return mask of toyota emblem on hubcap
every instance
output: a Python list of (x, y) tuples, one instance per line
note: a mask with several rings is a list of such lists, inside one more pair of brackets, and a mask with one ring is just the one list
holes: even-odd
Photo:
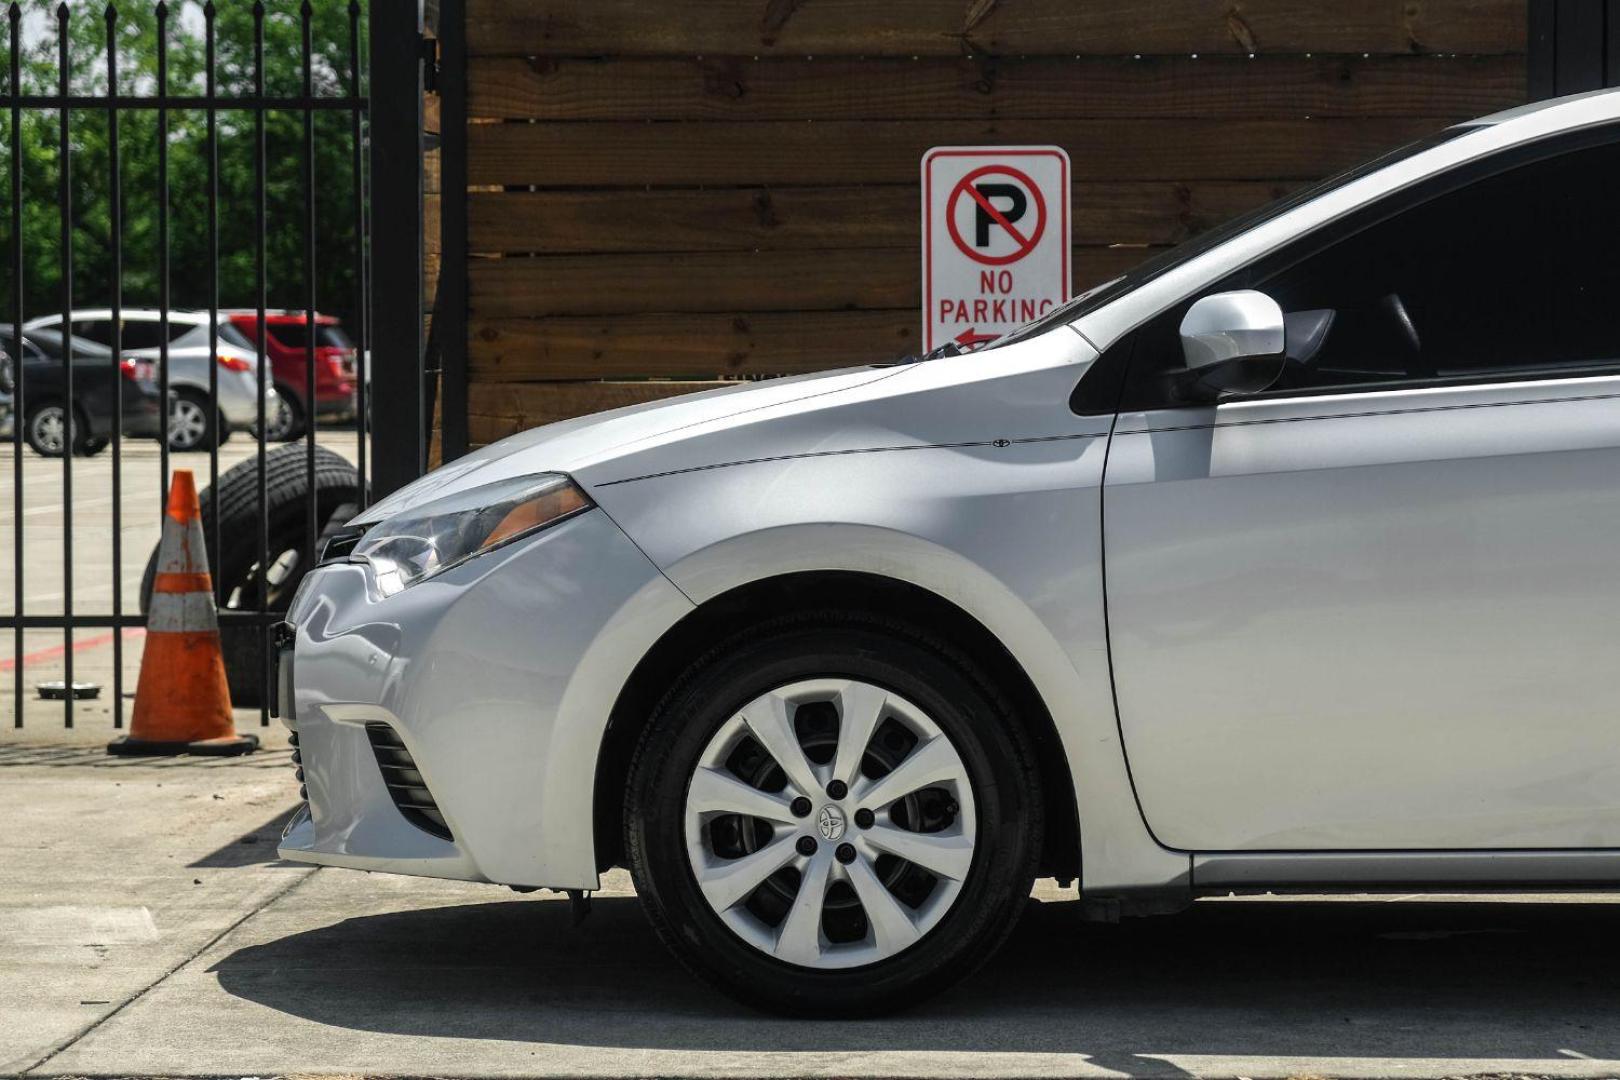
[(826, 840), (830, 842), (839, 840), (843, 834), (846, 826), (845, 819), (841, 811), (833, 806), (826, 806), (820, 812), (818, 819), (818, 827), (821, 834)]

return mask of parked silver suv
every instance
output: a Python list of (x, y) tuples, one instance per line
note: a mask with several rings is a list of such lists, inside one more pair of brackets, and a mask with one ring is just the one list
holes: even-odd
[[(169, 429), (169, 447), (180, 452), (204, 448), (227, 439), (233, 431), (251, 429), (258, 419), (258, 356), (252, 344), (223, 317), (217, 321), (217, 348), (209, 350), (209, 315), (199, 311), (170, 311), (168, 318), (169, 387), (173, 393)], [(121, 311), (121, 355), (157, 361), (165, 338), (160, 312), (155, 309), (125, 309)], [(72, 334), (112, 347), (114, 338), (112, 312), (105, 309), (75, 309), (70, 315)], [(265, 415), (273, 420), (283, 406), (269, 378), (265, 387)], [(63, 317), (58, 313), (25, 322), (24, 330), (59, 328)], [(210, 365), (218, 365), (218, 397), (213, 408), (210, 404)]]

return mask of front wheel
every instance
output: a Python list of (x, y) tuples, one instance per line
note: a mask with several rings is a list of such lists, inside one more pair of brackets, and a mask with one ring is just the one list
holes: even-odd
[(222, 429), (217, 412), (204, 395), (186, 388), (176, 392), (171, 405), (168, 432), (169, 447), (172, 451), (185, 452), (207, 448), (214, 445)]
[[(59, 402), (49, 402), (31, 407), (24, 427), (24, 438), (37, 454), (48, 457), (61, 457), (69, 440), (69, 423), (67, 412)], [(91, 456), (106, 446), (106, 439), (89, 435), (89, 423), (76, 408), (71, 425), (73, 450), (74, 456)]]
[(691, 670), (655, 712), (632, 764), (626, 804), (626, 849), (638, 892), (661, 939), (691, 968), (740, 1000), (790, 1014), (867, 1015), (913, 1004), (966, 975), (989, 957), (1009, 933), (1028, 897), (1041, 841), (1041, 797), (1032, 755), (1009, 707), (966, 658), (903, 625), (830, 615), (781, 621), (733, 640)]
[(298, 398), (288, 389), (278, 386), (278, 395), (267, 417), (265, 438), (269, 442), (288, 442), (303, 436), (305, 429), (305, 422), (303, 412)]

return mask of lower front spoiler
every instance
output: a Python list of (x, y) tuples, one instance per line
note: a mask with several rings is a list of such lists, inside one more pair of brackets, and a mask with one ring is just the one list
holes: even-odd
[[(316, 831), (308, 804), (301, 804), (285, 828), (276, 851), (280, 857), (289, 861), (324, 866), (455, 880), (488, 881), (458, 849), (447, 855), (400, 858), (358, 854), (335, 848), (324, 849), (316, 844)], [(445, 846), (454, 849), (453, 843)]]
[(295, 729), (298, 751), (306, 778), (307, 798), (283, 833), (278, 849), (279, 856), (294, 861), (372, 871), (475, 881), (490, 880), (456, 840), (434, 835), (406, 819), (390, 796), (364, 725), (380, 723), (397, 730), (397, 721), (383, 707), (368, 705), (333, 706), (307, 712), (302, 719), (288, 724)]

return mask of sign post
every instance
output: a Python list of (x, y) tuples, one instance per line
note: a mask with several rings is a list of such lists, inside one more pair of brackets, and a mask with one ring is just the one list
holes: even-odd
[(926, 352), (952, 341), (970, 350), (1042, 315), (1070, 296), (1070, 173), (1067, 153), (1060, 147), (978, 147), (937, 147), (924, 154), (921, 167), (922, 211), (923, 343)]

